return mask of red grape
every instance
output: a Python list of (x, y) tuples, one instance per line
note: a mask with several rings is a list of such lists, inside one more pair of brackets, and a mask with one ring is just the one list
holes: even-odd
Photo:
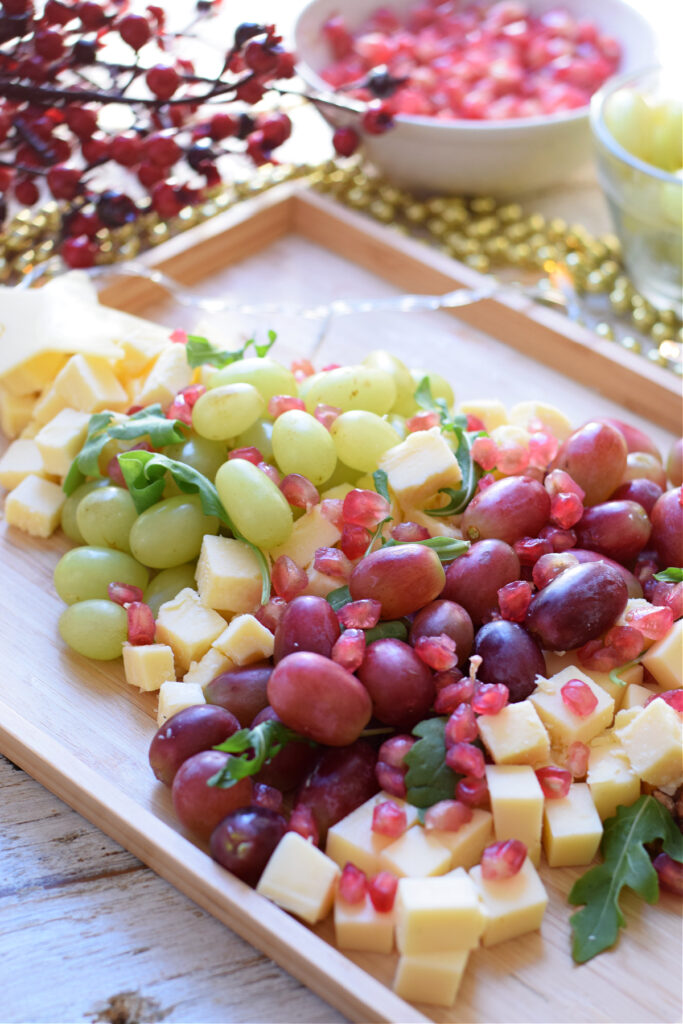
[(299, 596), (290, 602), (284, 612), (275, 631), (274, 652), (273, 659), (276, 664), (288, 655), (296, 652), (307, 651), (314, 652), (327, 658), (331, 656), (332, 649), (340, 634), (339, 622), (331, 606), (324, 598), (315, 596)]
[(250, 803), (252, 798), (253, 786), (251, 778), (247, 777), (224, 789), (207, 785), (208, 780), (222, 770), (232, 755), (217, 750), (204, 750), (185, 760), (176, 773), (172, 785), (172, 798), (176, 815), (184, 826), (203, 838), (208, 839), (215, 826), (231, 812)]
[(622, 481), (627, 462), (627, 443), (619, 429), (608, 422), (596, 420), (589, 422), (574, 432), (563, 444), (552, 466), (566, 471), (585, 493), (584, 505), (593, 505), (607, 500)]
[(149, 761), (156, 778), (169, 787), (172, 783), (175, 775), (183, 762), (193, 755), (216, 746), (239, 730), (240, 724), (236, 717), (227, 710), (209, 705), (194, 705), (180, 711), (165, 722), (156, 732), (151, 742), (149, 752)]
[(637, 427), (615, 418), (607, 417), (598, 417), (595, 422), (605, 423), (610, 425), (618, 430), (623, 436), (627, 446), (628, 453), (641, 452), (652, 454), (661, 462), (661, 455), (657, 447), (650, 437)]
[(575, 526), (579, 545), (584, 549), (595, 550), (621, 563), (628, 564), (632, 563), (648, 541), (652, 528), (647, 513), (641, 505), (633, 501), (623, 500), (614, 500), (591, 506), (586, 509), (581, 519)]
[(675, 567), (683, 567), (683, 508), (681, 504), (681, 486), (664, 493), (656, 502), (651, 512), (652, 530), (652, 544), (657, 552), (662, 568)]
[(249, 885), (256, 885), (273, 851), (286, 831), (287, 821), (282, 814), (263, 806), (249, 806), (232, 811), (219, 823), (211, 834), (210, 845), (211, 855), (215, 860)]
[(655, 503), (663, 492), (663, 488), (656, 482), (646, 477), (642, 477), (622, 483), (611, 497), (612, 502), (624, 500), (639, 503), (649, 516)]
[[(295, 789), (303, 780), (312, 768), (317, 756), (317, 750), (313, 745), (303, 742), (293, 741), (286, 744), (281, 751), (265, 763), (254, 778), (256, 782), (274, 787), (285, 792)], [(281, 721), (272, 707), (268, 706), (259, 712), (251, 723), (253, 729), (264, 721), (271, 720)]]
[(578, 548), (572, 548), (570, 553), (582, 564), (589, 562), (601, 562), (608, 565), (617, 571), (624, 581), (626, 585), (629, 598), (637, 598), (643, 596), (642, 586), (639, 581), (630, 570), (618, 562), (599, 552)]
[(218, 675), (204, 687), (204, 695), (209, 705), (217, 705), (232, 713), (239, 722), (241, 727), (248, 727), (257, 714), (268, 705), (267, 686), (272, 670), (272, 665), (266, 661), (260, 661), (245, 666), (232, 668)]
[(667, 475), (674, 487), (680, 487), (683, 481), (683, 439), (678, 438), (672, 445), (667, 460)]
[(504, 684), (508, 689), (510, 702), (521, 701), (530, 695), (536, 687), (536, 676), (545, 674), (545, 661), (540, 648), (534, 639), (517, 623), (504, 620), (498, 620), (482, 626), (477, 635), (475, 643), (475, 652), (483, 659), (477, 675), (480, 682)]
[(443, 600), (434, 600), (424, 607), (414, 617), (410, 632), (410, 642), (413, 646), (418, 638), (424, 636), (438, 636), (445, 633), (455, 642), (458, 665), (463, 666), (469, 657), (474, 641), (474, 631), (471, 618), (466, 609), (453, 601)]
[(366, 740), (359, 740), (349, 746), (342, 748), (324, 750), (310, 774), (299, 789), (296, 802), (310, 808), (313, 813), (320, 835), (320, 840), (324, 842), (328, 829), (369, 799), (379, 790), (375, 775), (376, 753)]
[(368, 598), (380, 601), (382, 608), (381, 618), (385, 620), (397, 619), (417, 611), (440, 595), (445, 582), (445, 574), (438, 556), (434, 550), (419, 544), (407, 544), (379, 549), (361, 560), (352, 572), (349, 582), (349, 589), (353, 600)]
[(475, 542), (468, 552), (451, 563), (446, 572), (446, 583), (440, 596), (462, 606), (470, 616), (474, 624), (478, 625), (487, 618), (490, 612), (498, 608), (498, 590), (507, 584), (520, 578), (520, 561), (511, 546), (500, 540), (492, 539)]
[(612, 626), (625, 607), (628, 595), (626, 584), (617, 570), (603, 562), (576, 565), (567, 570), (553, 580), (535, 596), (527, 615), (526, 627), (532, 635), (538, 639), (544, 649), (555, 651), (573, 650), (600, 636)]
[(498, 480), (474, 497), (463, 514), (461, 525), (464, 536), (473, 541), (495, 538), (511, 544), (523, 537), (535, 537), (548, 520), (550, 513), (550, 498), (542, 484), (528, 476), (514, 476)]
[(369, 645), (363, 663), (358, 671), (358, 676), (372, 700), (372, 713), (382, 722), (402, 730), (409, 730), (428, 713), (435, 696), (435, 686), (431, 671), (420, 659), (409, 645), (392, 638), (383, 638)]

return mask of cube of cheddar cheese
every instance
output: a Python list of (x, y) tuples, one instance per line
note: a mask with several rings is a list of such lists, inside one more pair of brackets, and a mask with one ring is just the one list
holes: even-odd
[[(54, 383), (44, 390), (34, 405), (32, 420), (26, 429), (33, 429), (37, 435), (38, 429), (55, 417), (62, 409), (69, 407), (69, 403), (68, 398), (62, 395), (56, 388)], [(21, 436), (27, 436), (24, 430)]]
[(566, 798), (546, 800), (544, 814), (543, 837), (544, 852), (550, 867), (586, 865), (590, 863), (596, 854), (601, 840), (603, 831), (601, 821), (592, 798), (589, 786), (585, 783), (573, 783)]
[(37, 396), (33, 394), (23, 395), (15, 395), (0, 385), (0, 430), (10, 440), (16, 438), (29, 423), (32, 417)]
[(61, 512), (66, 496), (60, 486), (36, 475), (32, 474), (23, 479), (7, 497), (5, 505), (5, 519), (8, 525), (16, 527), (34, 536), (45, 538), (49, 537), (59, 525)]
[(162, 682), (159, 692), (159, 699), (157, 715), (157, 723), (159, 727), (174, 715), (188, 707), (206, 703), (202, 688), (197, 684), (190, 684), (172, 680)]
[(396, 840), (390, 837), (372, 830), (373, 811), (376, 806), (385, 801), (391, 801), (406, 811), (407, 828), (411, 829), (417, 822), (417, 809), (404, 801), (381, 791), (361, 805), (330, 828), (327, 835), (326, 852), (342, 869), (348, 861), (371, 876), (384, 869), (380, 854)]
[(443, 877), (400, 878), (396, 900), (396, 941), (398, 950), (403, 954), (418, 954), (471, 949), (477, 946), (485, 925), (485, 917), (476, 887), (465, 870), (459, 868)]
[[(591, 679), (609, 694), (615, 702), (615, 711), (620, 709), (625, 690), (624, 686), (612, 681), (608, 672), (602, 672), (592, 669), (581, 668), (580, 672)], [(548, 678), (571, 666), (578, 669), (576, 652), (568, 652), (564, 654), (545, 651), (544, 656), (546, 664), (546, 677)], [(639, 684), (643, 681), (643, 668), (641, 663), (630, 665), (620, 670), (620, 676), (626, 684), (634, 683)]]
[(615, 815), (617, 806), (629, 806), (637, 800), (641, 791), (640, 778), (631, 767), (627, 755), (619, 742), (612, 742), (596, 746), (592, 746), (589, 753), (587, 781), (596, 809), (602, 821)]
[(26, 439), (17, 439), (10, 444), (0, 458), (0, 486), (11, 491), (30, 475), (44, 477), (45, 475), (42, 455), (34, 440)]
[(46, 473), (61, 477), (66, 475), (74, 459), (81, 449), (86, 436), (90, 417), (88, 413), (65, 407), (52, 419), (42, 427), (36, 436), (35, 442), (41, 453)]
[(297, 520), (293, 524), (292, 531), (287, 540), (270, 551), (273, 561), (283, 555), (290, 557), (300, 568), (304, 568), (313, 561), (317, 549), (323, 547), (330, 547), (335, 545), (341, 537), (341, 531), (322, 514), (320, 504), (314, 506)]
[(262, 585), (261, 573), (257, 557), (249, 545), (240, 540), (206, 534), (203, 539), (196, 570), (197, 588), (203, 604), (218, 611), (233, 614), (254, 613), (260, 604)]
[(193, 371), (187, 361), (185, 346), (181, 344), (170, 343), (159, 354), (151, 370), (144, 381), (141, 389), (135, 397), (137, 404), (144, 405), (159, 403), (164, 407), (170, 404), (178, 391), (187, 386), (192, 382)]
[(525, 934), (540, 928), (548, 901), (547, 891), (528, 856), (518, 873), (509, 878), (493, 880), (484, 879), (480, 865), (472, 868), (469, 873), (477, 889), (486, 913), (486, 922), (481, 939), (482, 945), (487, 947)]
[[(621, 717), (615, 728), (615, 734), (623, 746), (633, 769), (643, 781), (658, 787), (680, 785), (683, 781), (683, 730), (680, 714), (662, 699), (656, 699), (643, 709), (632, 709), (635, 713), (623, 726)], [(626, 715), (621, 711), (620, 716)]]
[(341, 873), (338, 865), (311, 843), (295, 832), (288, 832), (278, 843), (257, 885), (257, 891), (309, 923), (314, 924), (326, 917), (332, 908), (338, 880)]
[(225, 630), (225, 620), (216, 612), (203, 604), (198, 593), (190, 588), (185, 588), (178, 593), (175, 598), (161, 605), (156, 622), (156, 643), (166, 643), (172, 648), (178, 675), (186, 672), (192, 662), (197, 661), (209, 650), (215, 639)]
[(468, 869), (478, 863), (484, 850), (493, 840), (493, 818), (490, 812), (476, 807), (472, 812), (472, 818), (454, 831), (438, 830), (431, 830), (432, 836), (443, 846), (449, 850), (451, 858), (451, 870), (460, 867)]
[(410, 1002), (424, 1002), (439, 1006), (450, 1007), (455, 1001), (466, 967), (469, 955), (469, 949), (464, 951), (445, 951), (404, 955), (399, 957), (392, 990), (400, 997)]
[(477, 722), (480, 737), (491, 755), (496, 764), (520, 764), (539, 765), (548, 762), (550, 755), (550, 743), (548, 734), (533, 704), (528, 699), (505, 706), (497, 715), (479, 715)]
[(339, 948), (389, 954), (394, 947), (395, 910), (383, 911), (376, 910), (367, 894), (359, 903), (348, 903), (337, 895), (334, 908), (334, 919), (336, 943)]
[(652, 673), (660, 687), (667, 690), (676, 689), (683, 687), (683, 619), (678, 619), (673, 625), (668, 634), (653, 644), (643, 657), (642, 664)]
[(624, 689), (623, 699), (621, 703), (621, 710), (627, 710), (636, 707), (642, 707), (657, 691), (638, 684), (630, 683)]
[[(553, 748), (557, 750), (565, 750), (575, 741), (588, 742), (611, 725), (614, 716), (615, 704), (613, 698), (587, 675), (575, 666), (569, 666), (548, 679), (537, 677), (537, 689), (529, 696), (548, 732)], [(582, 681), (592, 691), (598, 702), (593, 711), (585, 716), (579, 716), (573, 712), (563, 699), (561, 691), (564, 684), (575, 679)]]
[(387, 473), (389, 485), (402, 508), (423, 507), (426, 501), (436, 495), (442, 488), (457, 487), (461, 480), (461, 472), (453, 451), (441, 433), (439, 427), (409, 434), (406, 440), (384, 452), (379, 461), (379, 468)]
[(23, 396), (32, 395), (43, 390), (50, 385), (67, 361), (67, 356), (61, 352), (51, 351), (43, 351), (14, 366), (7, 372), (2, 375), (2, 386), (9, 393), (16, 396)]
[(55, 379), (54, 390), (71, 408), (90, 413), (101, 411), (105, 409), (118, 410), (125, 409), (128, 404), (128, 396), (116, 377), (110, 361), (102, 356), (77, 354), (71, 357)]
[(400, 838), (395, 840), (381, 852), (380, 859), (382, 870), (388, 870), (400, 877), (422, 877), (443, 875), (451, 869), (451, 853), (447, 846), (441, 843), (432, 832), (421, 827), (409, 828)]
[(162, 644), (133, 645), (125, 643), (122, 651), (124, 671), (126, 680), (130, 685), (139, 687), (141, 691), (149, 692), (159, 690), (164, 682), (175, 680), (175, 675), (173, 651), (170, 646)]
[(236, 615), (229, 624), (214, 641), (212, 646), (217, 649), (235, 664), (241, 666), (271, 657), (274, 649), (274, 635), (251, 614)]
[(534, 771), (531, 766), (521, 765), (487, 765), (486, 776), (490, 797), (494, 830), (496, 840), (518, 839), (525, 843), (532, 863), (537, 866), (540, 860), (540, 852), (544, 797), (543, 792)]
[(184, 683), (197, 683), (203, 688), (220, 674), (229, 670), (234, 667), (234, 662), (215, 647), (211, 647), (198, 661), (192, 661), (188, 670), (182, 679)]

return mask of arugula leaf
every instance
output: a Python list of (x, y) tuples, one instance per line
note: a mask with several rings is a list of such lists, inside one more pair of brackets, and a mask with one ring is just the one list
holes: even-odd
[(63, 489), (68, 496), (88, 477), (101, 477), (98, 462), (100, 455), (109, 441), (114, 439), (133, 440), (147, 436), (154, 448), (184, 442), (187, 436), (184, 424), (179, 420), (170, 420), (164, 415), (161, 405), (157, 403), (143, 409), (121, 421), (116, 419), (114, 413), (107, 411), (95, 414), (90, 418), (86, 438), (81, 450), (74, 460), (64, 480)]
[[(370, 554), (377, 539), (381, 537), (384, 526), (393, 520), (393, 516), (387, 516), (378, 523), (374, 531), (371, 535), (370, 539), (363, 556), (364, 557)], [(387, 542), (382, 539), (382, 546), (385, 546)]]
[(622, 679), (620, 674), (634, 666), (640, 662), (640, 658), (637, 658), (613, 669), (609, 673), (610, 681), (616, 685), (623, 686), (627, 685), (626, 681)]
[(408, 629), (402, 620), (389, 620), (378, 624), (377, 626), (365, 630), (366, 645), (368, 645), (376, 640), (384, 638), (393, 638), (406, 641), (408, 637)]
[(470, 549), (471, 542), (459, 539), (441, 536), (437, 536), (418, 541), (397, 541), (393, 539), (384, 542), (384, 547), (396, 546), (408, 543), (413, 543), (422, 545), (430, 548), (436, 551), (442, 563), (447, 563), (454, 560)]
[(421, 380), (414, 394), (414, 399), (422, 409), (439, 413), (442, 428), (454, 432), (458, 429), (465, 429), (467, 425), (467, 416), (463, 414), (458, 414), (451, 417), (445, 399), (433, 397), (429, 377), (425, 376)]
[(338, 611), (347, 604), (351, 603), (352, 599), (348, 586), (342, 586), (328, 593), (326, 599), (334, 611)]
[(391, 503), (391, 500), (388, 489), (388, 477), (386, 472), (380, 469), (373, 472), (373, 479), (377, 493), (389, 503)]
[(267, 332), (268, 342), (258, 345), (253, 339), (250, 339), (245, 346), (245, 351), (250, 344), (253, 344), (257, 357), (262, 358), (266, 355), (277, 339), (277, 333), (272, 329)]
[(683, 581), (683, 568), (677, 567), (670, 567), (653, 575), (655, 580), (661, 581), (678, 583)]
[(453, 772), (445, 763), (446, 749), (444, 737), (446, 717), (438, 717), (419, 722), (411, 732), (419, 738), (405, 757), (405, 763), (409, 766), (405, 778), (408, 802), (418, 807), (426, 808), (442, 800), (453, 798), (457, 781), (462, 777)]
[(217, 349), (205, 337), (194, 335), (188, 335), (186, 347), (186, 357), (189, 365), (194, 368), (206, 364), (219, 368), (223, 368), (245, 357), (249, 347), (253, 346), (258, 357), (264, 357), (276, 341), (277, 335), (275, 331), (268, 330), (268, 342), (258, 345), (254, 339), (249, 339), (241, 349), (233, 350)]
[(234, 525), (220, 499), (215, 485), (202, 474), (192, 467), (159, 453), (136, 450), (122, 453), (118, 457), (119, 465), (138, 513), (142, 512), (161, 499), (165, 485), (165, 476), (168, 471), (180, 489), (186, 493), (198, 493), (204, 513), (218, 518), (232, 533), (234, 537), (243, 541), (253, 550), (258, 560), (262, 578), (261, 602), (266, 603), (270, 596), (270, 574), (267, 558), (258, 547), (247, 540)]
[(207, 780), (207, 785), (219, 788), (229, 788), (241, 779), (255, 774), (290, 742), (302, 742), (314, 746), (313, 742), (301, 736), (277, 720), (267, 720), (252, 729), (241, 729), (213, 749), (224, 752), (242, 755), (231, 757), (220, 771)]
[(619, 930), (626, 922), (619, 905), (619, 899), (622, 888), (628, 886), (649, 903), (657, 903), (659, 892), (657, 874), (643, 844), (662, 839), (664, 850), (675, 860), (683, 863), (683, 838), (668, 811), (651, 795), (643, 795), (629, 807), (618, 806), (616, 816), (605, 820), (601, 847), (605, 862), (587, 871), (573, 886), (568, 898), (572, 905), (585, 904), (570, 920), (573, 933), (572, 956), (577, 963), (583, 963), (610, 947), (616, 942)]

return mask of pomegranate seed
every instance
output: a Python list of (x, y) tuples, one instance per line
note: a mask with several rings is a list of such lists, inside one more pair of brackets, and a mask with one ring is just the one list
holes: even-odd
[(544, 486), (551, 499), (555, 496), (561, 493), (565, 494), (570, 493), (577, 495), (582, 503), (585, 497), (585, 492), (573, 479), (567, 472), (563, 470), (555, 469), (545, 476)]
[(498, 445), (497, 464), (498, 471), (507, 476), (522, 474), (528, 468), (530, 458), (528, 448), (515, 444), (514, 445)]
[(525, 619), (533, 594), (531, 585), (526, 581), (521, 580), (512, 582), (504, 586), (497, 591), (498, 601), (501, 613), (503, 619), (515, 622), (521, 622)]
[(343, 501), (340, 499), (324, 499), (321, 503), (320, 512), (323, 517), (341, 532), (343, 525)]
[(468, 678), (463, 678), (462, 680), (448, 685), (438, 691), (434, 703), (434, 709), (437, 715), (451, 715), (458, 707), (471, 700), (474, 690), (474, 684), (472, 680)]
[(561, 687), (560, 691), (563, 703), (577, 716), (584, 718), (591, 714), (596, 708), (598, 703), (598, 699), (589, 686), (583, 681), (579, 679), (571, 679)]
[(193, 384), (182, 389), (177, 393), (182, 396), (186, 403), (192, 409), (200, 397), (206, 393), (206, 387), (201, 384)]
[(344, 524), (342, 531), (341, 542), (341, 548), (346, 557), (352, 561), (361, 558), (364, 554), (370, 542), (371, 536), (367, 530), (360, 526), (349, 524)]
[(486, 472), (488, 472), (496, 467), (498, 459), (498, 449), (494, 440), (489, 437), (477, 437), (472, 444), (471, 452), (473, 460)]
[(297, 803), (291, 813), (287, 830), (289, 832), (296, 832), (317, 847), (319, 843), (319, 830), (312, 811), (310, 807), (301, 803)]
[(270, 398), (268, 404), (268, 412), (270, 416), (276, 419), (285, 412), (292, 410), (296, 410), (305, 411), (305, 403), (298, 397), (286, 395), (275, 395)]
[(183, 397), (178, 394), (166, 411), (166, 418), (173, 420), (177, 420), (188, 426), (192, 426), (192, 410)]
[(393, 767), (406, 771), (405, 758), (406, 754), (412, 749), (416, 741), (413, 737), (406, 734), (398, 734), (383, 742), (379, 749), (378, 759), (388, 764)]
[(577, 537), (575, 531), (571, 529), (566, 530), (551, 525), (545, 527), (540, 531), (539, 536), (549, 540), (554, 553), (560, 553), (565, 552), (577, 545)]
[(486, 474), (479, 479), (477, 486), (476, 493), (480, 493), (484, 491), (496, 482), (496, 478), (491, 474)]
[(263, 625), (273, 633), (274, 633), (287, 606), (287, 602), (282, 597), (276, 596), (270, 599), (266, 604), (260, 606), (255, 613), (255, 618)]
[(527, 856), (527, 847), (523, 842), (517, 839), (509, 839), (492, 844), (483, 851), (481, 862), (481, 868), (482, 878), (488, 881), (500, 880), (512, 877), (519, 873)]
[(439, 426), (440, 420), (438, 413), (431, 411), (420, 411), (407, 420), (405, 425), (407, 433), (425, 431), (433, 428)]
[(674, 620), (672, 608), (651, 606), (647, 608), (639, 608), (628, 611), (625, 617), (627, 622), (635, 628), (646, 638), (656, 640), (663, 638), (671, 630)]
[(360, 667), (364, 660), (366, 643), (365, 634), (362, 629), (350, 628), (345, 630), (335, 643), (332, 649), (331, 656), (332, 660), (350, 672), (354, 672)]
[(467, 414), (467, 424), (466, 428), (468, 432), (484, 431), (486, 428), (484, 422), (480, 418), (473, 414)]
[(539, 769), (537, 769), (535, 773), (544, 795), (548, 799), (557, 799), (566, 797), (569, 792), (572, 780), (572, 776), (570, 772), (564, 769), (554, 766), (546, 766)]
[(110, 600), (122, 606), (135, 602), (139, 603), (143, 601), (143, 592), (141, 588), (128, 584), (116, 582), (112, 582), (108, 584), (108, 596)]
[(187, 344), (188, 337), (187, 333), (183, 330), (179, 329), (175, 329), (170, 335), (170, 341), (174, 343)]
[(379, 912), (387, 912), (391, 911), (394, 905), (396, 893), (398, 885), (398, 878), (389, 871), (382, 871), (369, 880), (368, 887), (369, 896), (374, 908)]
[(314, 558), (314, 569), (321, 573), (342, 580), (348, 580), (352, 569), (352, 565), (341, 550), (334, 548), (320, 548), (316, 550)]
[(587, 772), (589, 756), (590, 751), (587, 745), (580, 741), (575, 741), (569, 745), (567, 753), (567, 768), (570, 772), (573, 778), (584, 778)]
[(402, 543), (416, 542), (430, 538), (429, 530), (423, 526), (413, 522), (407, 521), (396, 525), (391, 530), (391, 538)]
[(298, 567), (294, 561), (287, 555), (281, 555), (276, 560), (273, 566), (271, 576), (273, 588), (278, 596), (289, 602), (304, 590), (309, 582), (306, 572)]
[(570, 493), (561, 493), (554, 495), (551, 499), (550, 522), (563, 529), (569, 529), (579, 522), (583, 514), (584, 509), (582, 501), (576, 494)]
[(653, 865), (657, 873), (660, 884), (666, 889), (680, 896), (683, 896), (683, 864), (674, 860), (666, 852), (662, 852), (654, 858)]
[(655, 606), (668, 607), (672, 610), (674, 620), (683, 617), (683, 582), (673, 584), (669, 582), (652, 580), (645, 584), (644, 590), (649, 601)]
[(252, 803), (260, 806), (265, 807), (277, 812), (281, 810), (283, 802), (283, 795), (281, 791), (263, 783), (255, 783), (252, 798)]
[(456, 786), (456, 796), (458, 800), (470, 807), (486, 807), (489, 803), (489, 795), (488, 788), (485, 776), (479, 779), (468, 777), (459, 780)]
[(397, 838), (405, 832), (407, 827), (407, 816), (405, 810), (392, 801), (385, 801), (374, 806), (371, 828), (373, 832), (393, 838)]
[(559, 448), (559, 444), (557, 440), (554, 436), (543, 431), (538, 431), (531, 434), (528, 445), (530, 460), (530, 465), (544, 470), (555, 457)]
[(642, 631), (634, 626), (613, 626), (605, 635), (604, 641), (607, 646), (612, 648), (622, 659), (622, 663), (637, 658), (643, 650), (644, 642)]
[(264, 461), (258, 463), (257, 469), (258, 468), (279, 487), (282, 477), (276, 467)]
[(134, 601), (127, 605), (128, 635), (128, 642), (133, 645), (146, 645), (154, 643), (155, 635), (155, 620), (151, 608), (145, 603), (141, 601)]
[(293, 360), (291, 366), (291, 370), (294, 375), (298, 383), (307, 377), (311, 376), (316, 372), (311, 362), (307, 359)]
[(346, 902), (352, 904), (356, 904), (364, 901), (367, 891), (367, 877), (363, 871), (351, 863), (347, 863), (342, 871), (339, 883), (339, 897)]
[(541, 538), (524, 537), (514, 542), (513, 547), (520, 560), (521, 566), (533, 566), (541, 556), (552, 553), (552, 546), (548, 540)]
[(420, 636), (413, 645), (416, 654), (426, 665), (437, 671), (446, 671), (457, 664), (456, 649), (455, 641), (449, 636), (443, 633), (438, 636)]
[(449, 669), (435, 673), (433, 680), (437, 694), (442, 690), (452, 685), (460, 682), (464, 677), (462, 672), (455, 665)]
[(449, 748), (460, 742), (469, 742), (477, 738), (478, 732), (475, 714), (470, 704), (463, 703), (456, 707), (446, 723), (444, 736), (446, 747)]
[(320, 404), (316, 406), (313, 414), (315, 419), (319, 422), (329, 431), (335, 421), (342, 412), (341, 408), (325, 404)]
[(428, 830), (456, 831), (463, 825), (472, 820), (473, 814), (471, 807), (457, 800), (442, 800), (433, 805), (425, 812), (424, 821), (424, 827)]
[(284, 477), (280, 484), (281, 491), (290, 505), (308, 510), (320, 502), (320, 496), (317, 489), (307, 477), (297, 473), (291, 473)]
[(259, 466), (263, 461), (263, 455), (255, 446), (236, 448), (230, 451), (227, 456), (228, 460), (239, 459), (250, 462), (254, 465)]
[(540, 591), (567, 569), (579, 564), (577, 558), (569, 552), (557, 553), (553, 552), (541, 556), (533, 567), (532, 576), (534, 584)]
[(471, 702), (471, 706), (474, 712), (485, 715), (494, 715), (498, 713), (507, 705), (509, 698), (509, 689), (503, 684), (485, 684), (480, 684), (473, 697)]
[(377, 761), (375, 768), (375, 777), (381, 789), (394, 796), (405, 799), (407, 794), (407, 790), (405, 782), (405, 772), (382, 761)]
[(369, 490), (354, 489), (347, 494), (343, 501), (343, 518), (345, 524), (362, 527), (368, 530), (373, 530), (381, 520), (385, 519), (390, 514), (390, 505), (381, 495)]
[(466, 742), (459, 742), (448, 748), (446, 755), (446, 763), (454, 772), (474, 778), (482, 778), (485, 773), (485, 763), (482, 751), (473, 744)]
[(381, 603), (373, 599), (363, 599), (351, 602), (340, 609), (338, 613), (339, 620), (345, 628), (364, 629), (370, 629), (375, 627), (379, 621), (381, 610)]
[(648, 706), (654, 699), (662, 699), (679, 713), (683, 713), (683, 689), (678, 689), (656, 694), (652, 694), (646, 701), (644, 706)]

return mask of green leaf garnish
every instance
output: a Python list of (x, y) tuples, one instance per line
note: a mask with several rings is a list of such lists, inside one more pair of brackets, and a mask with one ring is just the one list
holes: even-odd
[(65, 494), (70, 495), (85, 481), (86, 477), (101, 477), (98, 463), (101, 453), (110, 440), (134, 440), (147, 437), (153, 446), (158, 448), (183, 442), (188, 438), (185, 426), (180, 420), (169, 420), (163, 412), (159, 403), (149, 406), (127, 417), (122, 421), (112, 412), (107, 411), (95, 414), (90, 418), (85, 443), (72, 463), (63, 483)]
[(442, 536), (436, 536), (417, 541), (397, 541), (392, 538), (384, 543), (384, 547), (395, 546), (408, 543), (419, 544), (430, 548), (436, 551), (442, 563), (447, 563), (454, 560), (470, 549), (472, 543), (464, 540)]
[(683, 837), (668, 811), (651, 795), (643, 795), (629, 807), (618, 806), (616, 816), (604, 821), (604, 833), (601, 845), (604, 861), (587, 872), (573, 885), (568, 898), (572, 905), (585, 904), (570, 920), (573, 934), (572, 956), (577, 963), (583, 963), (614, 945), (620, 929), (626, 922), (618, 902), (622, 888), (628, 886), (649, 903), (656, 903), (659, 895), (658, 877), (644, 845), (661, 838), (665, 852), (676, 861), (683, 862)]
[(462, 777), (451, 770), (445, 763), (446, 749), (444, 735), (447, 718), (437, 717), (419, 722), (411, 732), (419, 738), (404, 758), (408, 768), (405, 778), (408, 802), (418, 807), (427, 808), (444, 799), (453, 799), (457, 781)]
[(335, 612), (339, 610), (347, 604), (351, 603), (352, 599), (348, 586), (342, 586), (328, 593), (326, 599)]
[(208, 364), (220, 369), (244, 358), (249, 348), (253, 347), (258, 357), (264, 357), (276, 341), (277, 335), (275, 331), (269, 330), (267, 334), (268, 341), (260, 345), (253, 338), (249, 339), (241, 349), (233, 350), (219, 349), (213, 346), (206, 338), (195, 335), (188, 335), (186, 347), (186, 357), (189, 365), (194, 368)]
[(376, 492), (389, 503), (391, 503), (388, 487), (388, 477), (386, 472), (380, 469), (373, 472), (373, 479)]
[(229, 788), (243, 778), (256, 774), (290, 742), (313, 743), (287, 727), (282, 722), (275, 720), (267, 720), (252, 729), (241, 729), (219, 745), (212, 749), (242, 756), (233, 756), (220, 771), (207, 780), (207, 785), (219, 788)]
[(391, 620), (379, 623), (375, 627), (365, 630), (365, 637), (367, 646), (378, 639), (391, 638), (406, 641), (408, 637), (408, 629), (402, 620)]
[(683, 568), (677, 567), (670, 567), (653, 575), (655, 580), (661, 581), (678, 583), (683, 581)]
[(161, 499), (165, 486), (165, 473), (169, 473), (183, 493), (198, 493), (204, 514), (215, 516), (230, 530), (234, 537), (243, 541), (254, 551), (258, 561), (262, 578), (261, 603), (266, 603), (270, 596), (270, 574), (267, 558), (259, 548), (247, 540), (234, 525), (220, 499), (216, 487), (208, 478), (192, 467), (162, 454), (136, 450), (122, 453), (118, 457), (119, 465), (138, 513), (142, 512)]
[[(381, 537), (384, 526), (393, 520), (393, 516), (387, 516), (378, 523), (374, 531), (371, 535), (370, 539), (363, 556), (364, 557), (370, 554), (377, 539)], [(386, 543), (382, 538), (382, 547)]]
[(638, 658), (612, 669), (609, 673), (609, 680), (616, 685), (623, 686), (627, 685), (626, 681), (622, 679), (620, 673), (624, 672), (639, 663), (640, 659)]

